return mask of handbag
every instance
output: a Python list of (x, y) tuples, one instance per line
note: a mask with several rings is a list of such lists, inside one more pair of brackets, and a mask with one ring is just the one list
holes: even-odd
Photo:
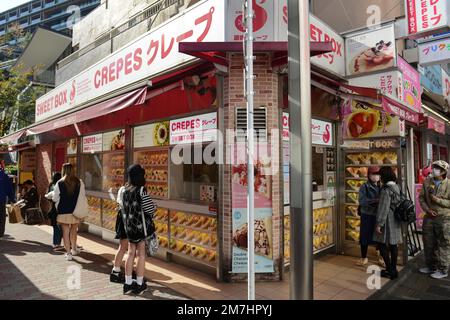
[(10, 224), (14, 224), (23, 222), (23, 218), (21, 214), (21, 211), (19, 206), (15, 204), (11, 204), (13, 205), (8, 206), (8, 212), (9, 222)]
[(74, 216), (79, 219), (82, 220), (88, 216), (89, 214), (88, 210), (89, 210), (87, 199), (86, 194), (85, 196), (85, 191), (84, 187), (80, 184), (80, 189), (78, 197), (76, 206), (73, 213)]
[[(157, 236), (156, 231), (152, 231), (154, 232), (149, 236), (148, 237), (147, 229), (147, 225), (145, 219), (144, 211), (142, 210), (141, 211), (142, 220), (145, 238), (145, 242), (146, 252), (149, 257), (152, 257), (156, 255), (158, 251), (159, 247), (159, 241)], [(153, 219), (150, 224), (154, 225)], [(153, 230), (155, 230), (155, 229), (153, 226)]]

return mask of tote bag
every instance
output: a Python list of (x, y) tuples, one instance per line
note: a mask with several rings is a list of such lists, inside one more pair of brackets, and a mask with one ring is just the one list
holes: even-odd
[(76, 218), (81, 219), (81, 220), (87, 217), (89, 213), (88, 212), (89, 208), (88, 207), (87, 197), (86, 197), (84, 185), (82, 181), (79, 182), (81, 182), (79, 194), (77, 201), (77, 203), (74, 211), (73, 214)]

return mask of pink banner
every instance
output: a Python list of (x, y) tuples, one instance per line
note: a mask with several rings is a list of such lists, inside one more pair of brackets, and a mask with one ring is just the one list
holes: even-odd
[(428, 124), (427, 128), (435, 131), (442, 134), (445, 134), (445, 124), (444, 122), (431, 117), (428, 117)]
[(397, 103), (393, 100), (383, 96), (382, 101), (382, 107), (385, 112), (398, 116), (399, 118), (407, 121), (413, 123), (418, 124), (419, 122), (419, 114), (415, 112), (410, 110), (398, 103)]
[(416, 224), (417, 228), (419, 231), (422, 230), (423, 222), (424, 217), (425, 213), (421, 207), (420, 205), (419, 198), (420, 193), (423, 187), (423, 185), (421, 184), (416, 184), (415, 187), (415, 199), (416, 219)]
[(403, 100), (409, 108), (416, 112), (421, 113), (422, 110), (420, 76), (419, 72), (412, 67), (409, 63), (399, 56), (397, 61), (397, 65), (403, 76)]

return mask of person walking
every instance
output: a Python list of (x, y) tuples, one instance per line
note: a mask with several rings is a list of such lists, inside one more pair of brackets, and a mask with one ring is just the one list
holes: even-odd
[(55, 172), (52, 177), (52, 180), (48, 188), (48, 192), (45, 196), (51, 203), (51, 209), (48, 215), (53, 229), (53, 250), (57, 251), (65, 248), (61, 245), (62, 237), (62, 233), (61, 226), (57, 222), (57, 211), (55, 203), (52, 200), (54, 193), (54, 188), (58, 182), (62, 177), (61, 173)]
[(360, 230), (360, 239), (361, 257), (357, 263), (360, 266), (365, 266), (368, 262), (367, 254), (369, 245), (376, 245), (376, 242), (372, 241), (376, 223), (376, 217), (380, 194), (381, 188), (380, 177), (379, 173), (380, 169), (379, 167), (370, 167), (368, 170), (368, 181), (361, 186), (359, 190), (359, 212), (361, 221)]
[(65, 163), (62, 168), (62, 174), (63, 178), (56, 183), (52, 200), (55, 202), (57, 211), (57, 223), (61, 225), (63, 233), (64, 245), (66, 252), (65, 256), (66, 260), (71, 261), (73, 256), (79, 255), (80, 251), (77, 245), (77, 239), (78, 225), (80, 220), (73, 215), (80, 193), (85, 194), (84, 188), (84, 183), (74, 175), (74, 170), (73, 165), (69, 163)]
[(425, 262), (426, 266), (418, 270), (424, 274), (431, 274), (431, 278), (440, 279), (448, 277), (448, 270), (450, 262), (450, 180), (446, 177), (450, 166), (447, 162), (440, 160), (432, 163), (432, 176), (425, 180), (419, 198), (420, 204), (422, 208), (426, 213), (423, 223), (422, 229), (423, 235)]
[(110, 275), (110, 282), (119, 283), (125, 283), (125, 276), (123, 272), (121, 272), (121, 264), (126, 253), (128, 249), (129, 244), (122, 217), (123, 211), (123, 194), (125, 191), (128, 184), (120, 188), (118, 192), (117, 200), (119, 207), (118, 213), (117, 213), (115, 230), (116, 232), (115, 239), (119, 239), (119, 247), (116, 253), (113, 264), (113, 268)]
[[(124, 228), (129, 242), (128, 255), (125, 267), (125, 282), (123, 288), (124, 295), (131, 292), (138, 294), (146, 290), (147, 286), (144, 280), (145, 263), (146, 253), (145, 244), (144, 221), (145, 221), (148, 237), (154, 232), (154, 226), (152, 222), (156, 206), (154, 202), (147, 193), (145, 187), (145, 171), (140, 165), (136, 164), (129, 167), (127, 171), (128, 179), (128, 183), (121, 195), (121, 201), (123, 205), (122, 218), (124, 224)], [(133, 282), (132, 275), (134, 261), (136, 256), (138, 258), (136, 270), (136, 283)], [(144, 219), (141, 217), (144, 213)]]
[(397, 265), (398, 251), (398, 244), (402, 244), (402, 239), (401, 222), (396, 219), (393, 212), (401, 201), (401, 193), (400, 188), (396, 182), (397, 178), (392, 168), (390, 167), (382, 167), (379, 172), (382, 184), (382, 188), (380, 194), (380, 198), (376, 218), (376, 225), (374, 237), (374, 241), (378, 242), (381, 255), (386, 265), (386, 270), (382, 270), (381, 276), (389, 278), (392, 280), (398, 277)]
[(0, 167), (0, 238), (4, 237), (5, 232), (6, 216), (6, 205), (8, 202), (12, 203), (16, 202), (16, 198), (14, 193), (12, 181), (11, 180), (2, 167)]

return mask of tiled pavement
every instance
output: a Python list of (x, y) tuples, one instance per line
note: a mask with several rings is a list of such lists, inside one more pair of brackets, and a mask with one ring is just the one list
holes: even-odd
[[(149, 289), (140, 296), (122, 295), (122, 285), (109, 283), (109, 273), (112, 267), (110, 262), (101, 256), (92, 252), (87, 248), (70, 262), (65, 260), (63, 253), (54, 253), (51, 249), (51, 239), (50, 228), (30, 226), (20, 224), (16, 225), (7, 225), (6, 237), (0, 240), (0, 300), (21, 299), (44, 299), (48, 300), (63, 299), (72, 299), (91, 300), (95, 299), (124, 300), (136, 299), (141, 300), (186, 299), (186, 296), (155, 282), (148, 282)], [(77, 288), (77, 274), (80, 274), (79, 288)]]
[[(72, 262), (66, 262), (62, 255), (51, 253), (50, 246), (52, 228), (47, 226), (7, 225), (7, 233), (13, 237), (6, 240), (0, 240), (0, 299), (28, 298), (63, 299), (128, 299), (133, 298), (121, 295), (121, 286), (107, 282), (114, 254), (117, 246), (92, 235), (84, 233), (79, 234), (79, 245), (83, 246), (84, 252)], [(219, 283), (211, 276), (176, 264), (149, 258), (146, 264), (146, 278), (152, 280), (149, 292), (136, 299), (176, 299), (187, 297), (197, 300), (243, 300), (247, 298), (247, 283)], [(369, 276), (364, 268), (355, 266), (355, 258), (330, 255), (315, 260), (314, 287), (314, 298), (320, 300), (339, 300), (343, 299), (360, 300), (366, 299), (375, 292), (367, 288), (366, 281)], [(258, 282), (256, 286), (256, 299), (269, 299), (280, 300), (289, 299), (289, 276), (288, 272), (282, 282)], [(82, 288), (76, 292), (67, 290), (66, 282), (68, 278), (67, 266), (82, 266)], [(382, 278), (382, 286), (389, 281)], [(10, 287), (14, 282), (14, 288)]]

